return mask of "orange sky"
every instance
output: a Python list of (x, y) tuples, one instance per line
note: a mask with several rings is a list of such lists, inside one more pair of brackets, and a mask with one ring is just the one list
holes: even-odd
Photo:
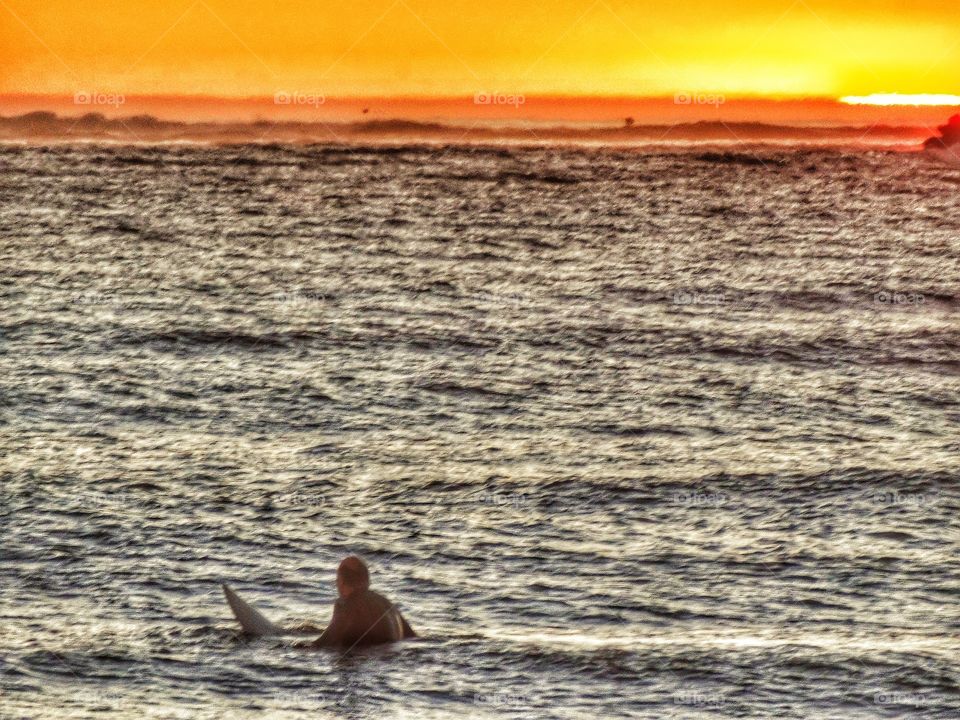
[(469, 95), (485, 91), (533, 94), (648, 96), (709, 92), (731, 96), (824, 97), (881, 92), (960, 94), (960, 5), (953, 0), (748, 0), (744, 2), (633, 0), (271, 0), (0, 0), (0, 94), (71, 94), (82, 91), (106, 93), (242, 96), (271, 96), (280, 91), (328, 96)]

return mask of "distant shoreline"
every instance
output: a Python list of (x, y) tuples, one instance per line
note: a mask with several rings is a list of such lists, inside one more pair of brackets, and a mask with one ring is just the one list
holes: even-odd
[(925, 126), (870, 125), (805, 126), (750, 122), (705, 121), (675, 124), (574, 125), (554, 124), (542, 126), (531, 123), (471, 124), (453, 124), (404, 120), (373, 120), (362, 122), (308, 122), (286, 121), (224, 122), (188, 122), (165, 120), (149, 115), (109, 118), (96, 112), (77, 116), (63, 116), (50, 112), (34, 112), (0, 119), (0, 140), (17, 141), (192, 142), (201, 143), (350, 143), (376, 141), (415, 140), (451, 143), (513, 143), (536, 144), (566, 143), (637, 144), (687, 144), (694, 143), (855, 145), (920, 149), (935, 131)]

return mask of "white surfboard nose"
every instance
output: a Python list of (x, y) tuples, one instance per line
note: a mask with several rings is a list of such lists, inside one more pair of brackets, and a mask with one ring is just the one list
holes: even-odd
[(252, 606), (241, 599), (228, 584), (223, 582), (222, 586), (226, 600), (244, 632), (250, 635), (259, 636), (282, 635), (283, 631), (264, 617), (261, 613)]

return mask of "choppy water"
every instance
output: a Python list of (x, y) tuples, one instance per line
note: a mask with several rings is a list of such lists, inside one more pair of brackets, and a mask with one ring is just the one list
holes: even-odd
[[(738, 154), (464, 147), (7, 147), (0, 150), (3, 454), (0, 470), (0, 717), (694, 718), (956, 718), (960, 712), (960, 489), (960, 169), (903, 154), (755, 150)], [(376, 586), (397, 602), (425, 639), (346, 657), (298, 650), (287, 639), (241, 641), (217, 588), (226, 579), (275, 620), (326, 622), (335, 564), (348, 551), (368, 557)]]

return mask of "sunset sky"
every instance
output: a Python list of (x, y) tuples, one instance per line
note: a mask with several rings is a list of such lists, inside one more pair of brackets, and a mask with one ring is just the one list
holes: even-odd
[(84, 91), (161, 95), (269, 96), (281, 90), (331, 96), (468, 95), (483, 91), (552, 95), (668, 96), (676, 93), (716, 92), (730, 96), (829, 97), (875, 93), (960, 93), (960, 3), (943, 0), (750, 0), (734, 3), (699, 0), (668, 3), (645, 0), (385, 0), (135, 0), (0, 0), (0, 94), (69, 94)]

